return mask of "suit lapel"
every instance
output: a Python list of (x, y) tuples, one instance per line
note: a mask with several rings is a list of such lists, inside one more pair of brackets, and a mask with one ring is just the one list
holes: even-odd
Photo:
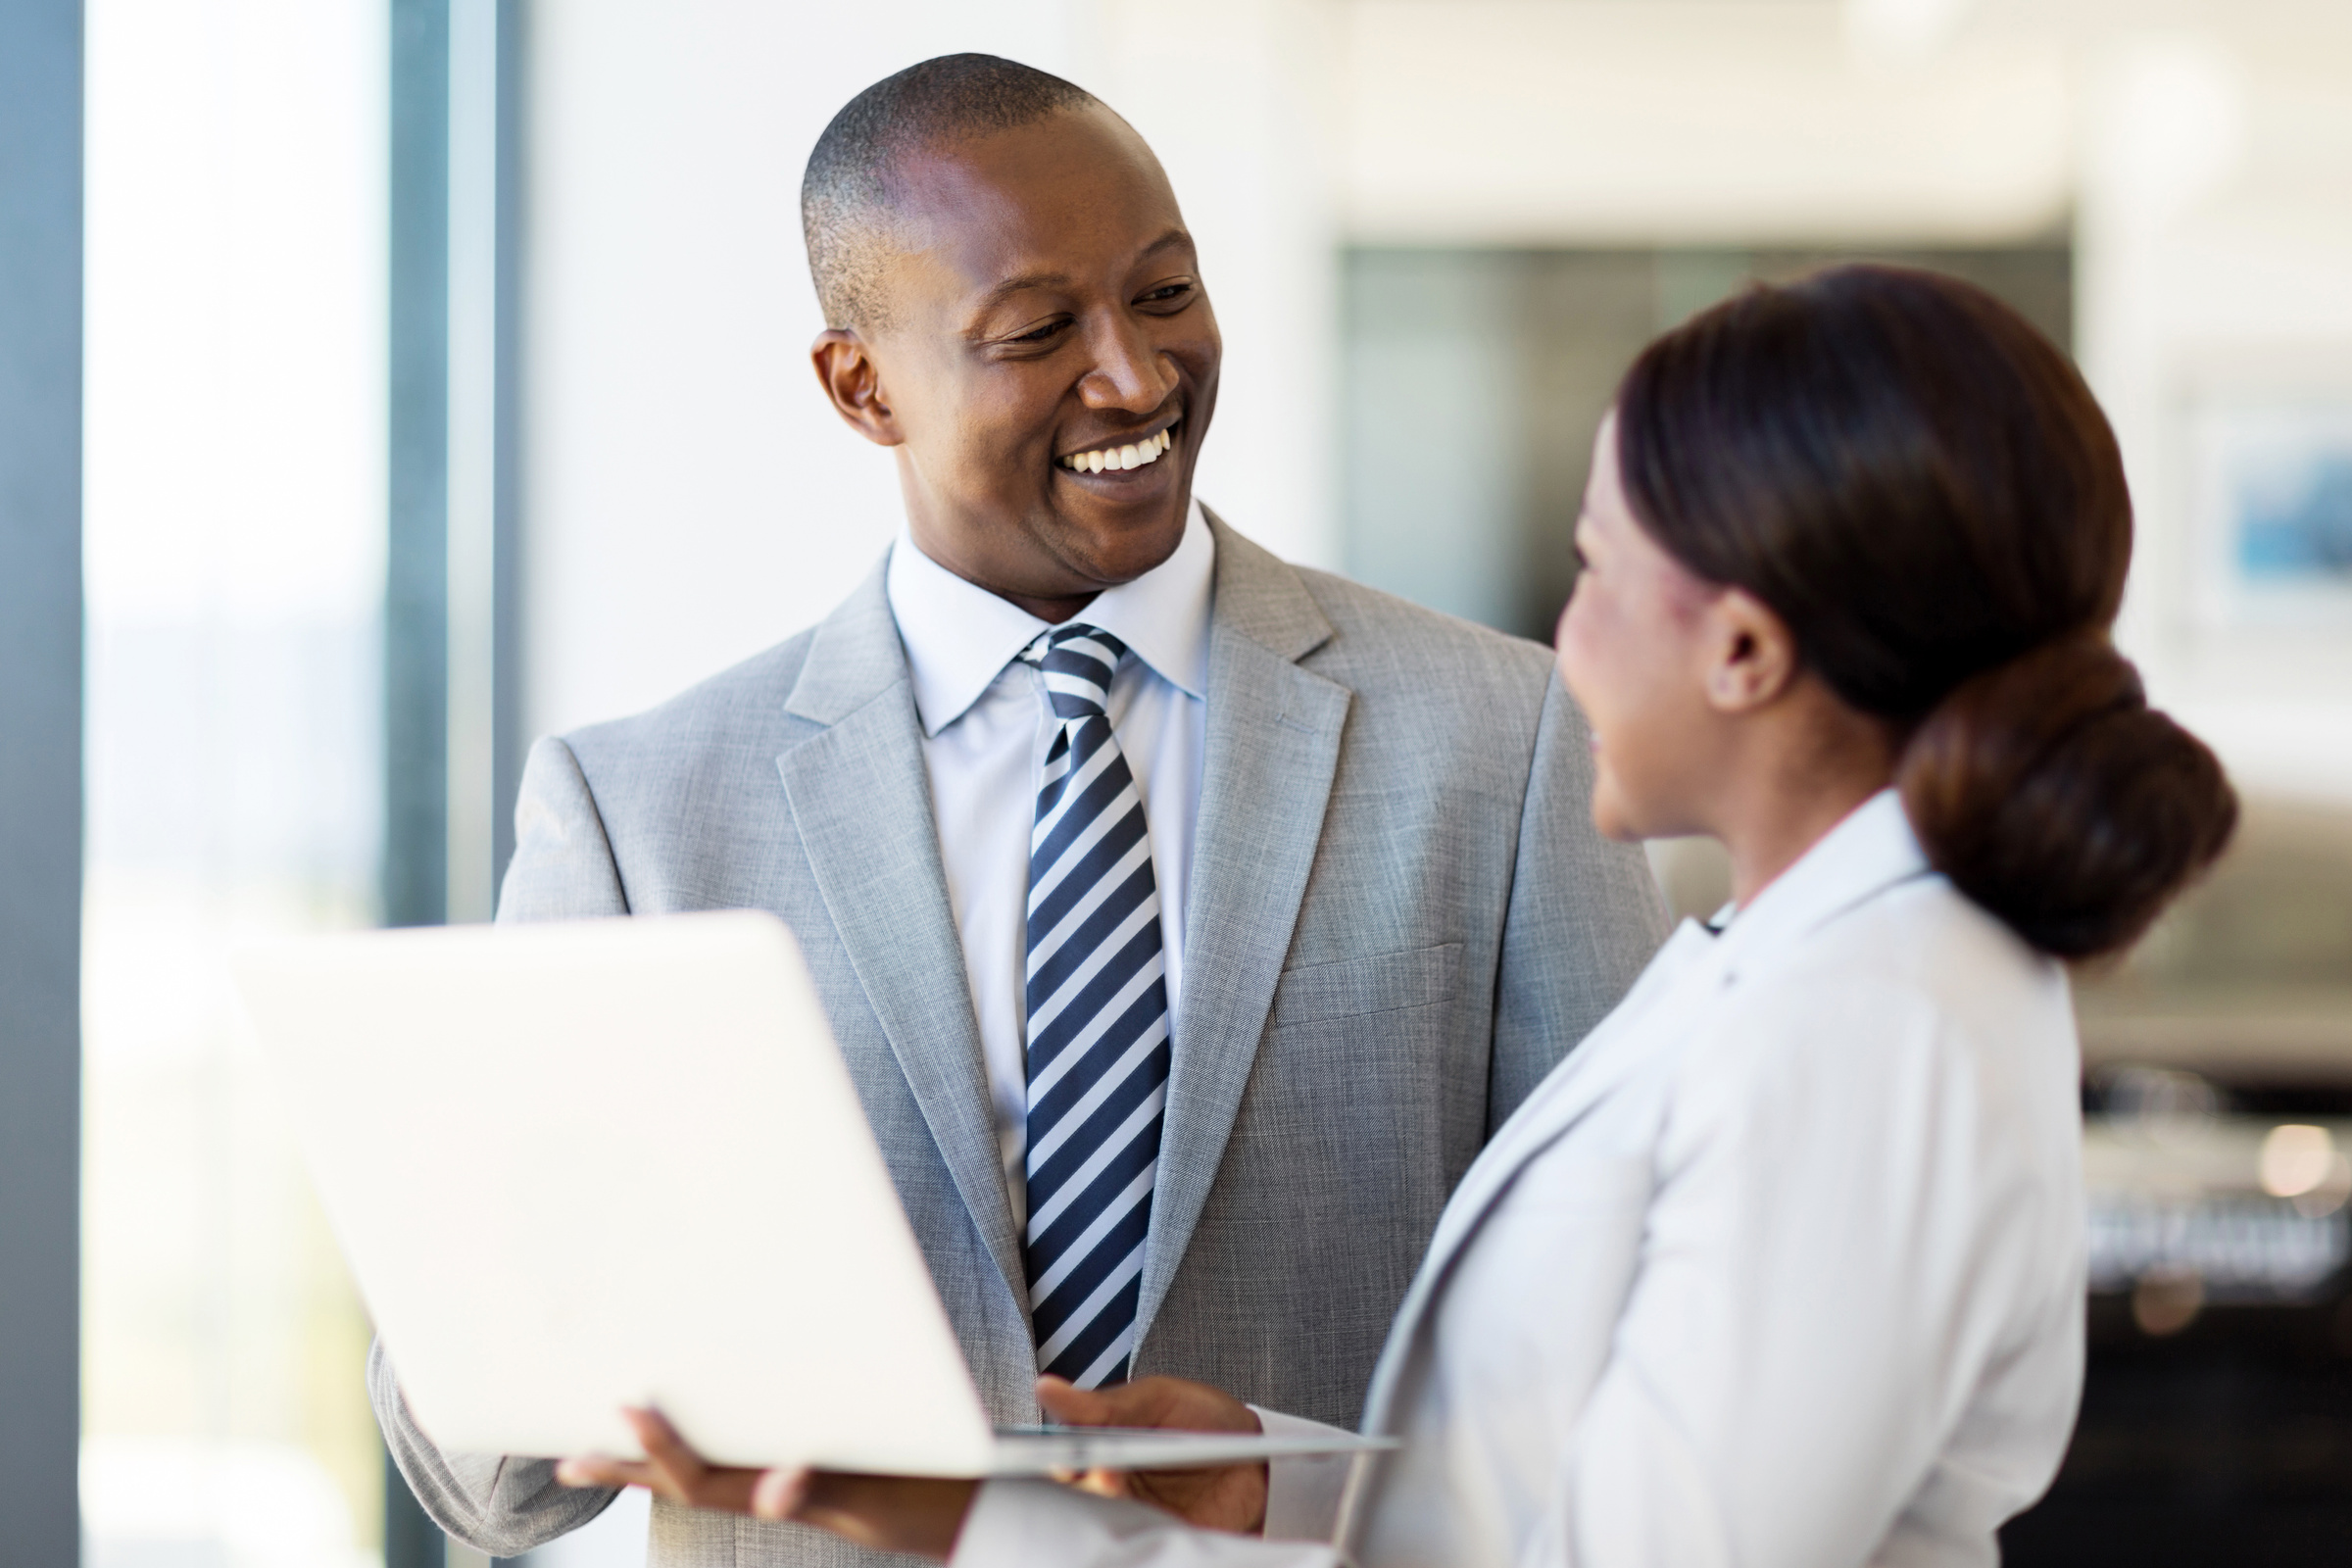
[(879, 569), (819, 627), (787, 710), (825, 726), (776, 760), (811, 873), (847, 954), (959, 1193), (1017, 1299), (1026, 1301), (1023, 1268), (1004, 1178), (984, 1061), (960, 943), (951, 913), (907, 669), (881, 573)]
[(1174, 1053), (1138, 1318), (1139, 1344), (1166, 1295), (1216, 1174), (1266, 1021), (1318, 844), (1350, 696), (1348, 689), (1298, 666), (1298, 660), (1329, 639), (1333, 630), (1291, 567), (1223, 527), (1211, 514), (1217, 547), (1201, 789), (1185, 918), (1184, 977), (1174, 1030)]

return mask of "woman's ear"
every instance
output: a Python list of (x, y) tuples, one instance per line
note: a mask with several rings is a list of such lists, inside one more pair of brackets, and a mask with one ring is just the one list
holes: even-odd
[(1758, 598), (1742, 589), (1729, 588), (1716, 595), (1706, 612), (1709, 623), (1709, 663), (1704, 684), (1708, 705), (1718, 712), (1729, 715), (1748, 712), (1770, 705), (1788, 689), (1799, 670), (1795, 641), (1782, 618)]
[(839, 415), (855, 429), (874, 444), (888, 447), (903, 444), (905, 439), (880, 381), (880, 371), (868, 346), (854, 329), (828, 328), (818, 335), (811, 347), (811, 362), (821, 385)]

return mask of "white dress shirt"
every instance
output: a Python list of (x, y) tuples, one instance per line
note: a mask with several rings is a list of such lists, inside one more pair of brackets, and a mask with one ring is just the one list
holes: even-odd
[(1637, 1568), (1995, 1567), (1997, 1527), (2046, 1488), (2068, 1444), (2083, 1365), (2083, 1235), (2076, 1037), (2065, 974), (1932, 872), (1890, 790), (1854, 811), (1716, 934), (1687, 920), (1617, 1010), (1546, 1078), (1481, 1153), (1447, 1204), (1367, 1396), (1366, 1427), (1403, 1440), (1343, 1509), (1338, 1467), (1273, 1464), (1267, 1538), (1196, 1534), (1154, 1510), (1041, 1483), (988, 1482), (953, 1558), (959, 1568)]
[[(1045, 757), (1060, 725), (1047, 699), (1041, 672), (1016, 658), (1050, 624), (929, 560), (903, 530), (887, 565), (887, 595), (908, 661), (947, 885), (973, 997), (1015, 1224), (1026, 1222), (1025, 949), (1030, 839)], [(1099, 596), (1072, 620), (1109, 632), (1128, 647), (1107, 695), (1108, 718), (1144, 803), (1159, 898), (1167, 994), (1171, 1022), (1180, 1016), (1186, 899), (1204, 751), (1206, 678), (1215, 545), (1197, 501), (1176, 552), (1157, 568)]]

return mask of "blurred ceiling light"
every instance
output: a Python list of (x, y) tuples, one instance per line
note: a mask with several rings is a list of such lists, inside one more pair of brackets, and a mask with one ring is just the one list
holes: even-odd
[(2133, 37), (2117, 44), (2094, 66), (2088, 110), (2086, 201), (2097, 207), (2118, 207), (2142, 220), (2160, 220), (2194, 204), (2232, 177), (2243, 159), (2247, 134), (2247, 89), (2232, 55), (2211, 38), (2186, 34)]
[(1866, 63), (1903, 66), (1924, 63), (1936, 55), (1958, 30), (1975, 0), (1843, 0), (1844, 28), (1850, 48)]
[(2291, 1199), (2314, 1193), (2328, 1181), (2339, 1161), (2330, 1133), (2324, 1127), (2283, 1123), (2273, 1128), (2262, 1143), (2259, 1158), (2259, 1177), (2263, 1190), (2275, 1198)]

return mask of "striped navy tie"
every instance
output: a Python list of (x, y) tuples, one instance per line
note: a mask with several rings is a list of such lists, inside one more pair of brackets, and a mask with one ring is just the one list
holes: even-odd
[(1131, 1353), (1171, 1056), (1159, 904), (1143, 803), (1106, 714), (1107, 692), (1125, 645), (1096, 628), (1073, 624), (1040, 636), (1020, 657), (1039, 668), (1059, 726), (1045, 762), (1033, 828), (1027, 918), (1027, 1226), (1024, 1252), (1041, 1369), (1089, 1389), (1124, 1379)]

